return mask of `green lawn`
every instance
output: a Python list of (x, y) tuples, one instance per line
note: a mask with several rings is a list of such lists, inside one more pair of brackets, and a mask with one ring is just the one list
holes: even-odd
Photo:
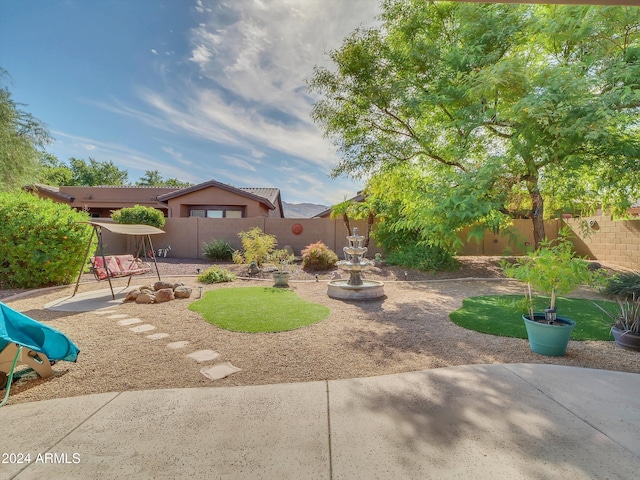
[[(514, 295), (497, 295), (472, 297), (465, 299), (461, 308), (450, 314), (450, 319), (455, 323), (465, 328), (495, 335), (522, 338), (527, 338), (526, 330), (522, 317), (523, 311), (521, 307), (523, 297)], [(556, 307), (559, 316), (571, 318), (577, 323), (572, 333), (571, 340), (613, 340), (610, 331), (611, 319), (598, 309), (590, 300), (573, 298), (558, 298)], [(535, 296), (534, 301), (535, 311), (540, 312), (549, 305), (549, 297)], [(611, 312), (617, 312), (617, 306), (614, 302), (604, 301), (596, 301), (599, 305)]]
[(252, 287), (243, 288), (228, 288), (209, 291), (202, 298), (190, 304), (189, 309), (200, 313), (209, 323), (230, 331), (251, 333), (266, 332), (278, 332), (291, 330), (318, 322), (328, 317), (330, 311), (327, 307), (304, 300), (290, 290), (278, 288)]

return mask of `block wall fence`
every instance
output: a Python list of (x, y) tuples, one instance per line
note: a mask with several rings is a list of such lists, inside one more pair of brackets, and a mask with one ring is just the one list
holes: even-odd
[[(229, 219), (185, 218), (167, 218), (163, 234), (151, 236), (155, 249), (171, 246), (170, 258), (203, 258), (202, 245), (214, 239), (225, 239), (235, 249), (240, 249), (241, 243), (237, 233), (257, 227), (277, 237), (279, 248), (290, 246), (297, 256), (309, 244), (319, 241), (323, 242), (341, 257), (346, 242), (347, 230), (342, 220), (320, 219), (254, 218)], [(590, 259), (605, 261), (629, 268), (640, 268), (640, 220), (619, 221), (607, 216), (593, 216), (580, 219), (552, 220), (545, 222), (545, 230), (548, 238), (556, 238), (560, 228), (565, 225), (572, 229), (576, 236), (574, 243), (577, 253)], [(523, 255), (533, 243), (531, 220), (514, 220), (515, 239), (508, 237), (501, 232), (486, 231), (483, 241), (467, 240), (469, 230), (464, 230), (459, 235), (464, 245), (459, 255), (495, 256), (504, 254)], [(133, 240), (124, 236), (115, 235), (105, 231), (103, 235), (108, 254), (134, 251)], [(352, 221), (350, 226), (358, 228), (361, 235), (366, 233), (366, 221)], [(371, 257), (382, 250), (371, 241), (367, 255)], [(586, 236), (580, 227), (581, 222), (591, 223)], [(294, 226), (302, 226), (301, 233), (294, 233)]]

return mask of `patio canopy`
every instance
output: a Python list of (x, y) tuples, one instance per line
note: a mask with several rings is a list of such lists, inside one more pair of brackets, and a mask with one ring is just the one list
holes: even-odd
[(107, 222), (92, 221), (88, 222), (79, 222), (106, 229), (112, 233), (137, 236), (144, 235), (149, 235), (165, 233), (163, 230), (149, 225), (133, 224), (121, 224), (113, 222)]

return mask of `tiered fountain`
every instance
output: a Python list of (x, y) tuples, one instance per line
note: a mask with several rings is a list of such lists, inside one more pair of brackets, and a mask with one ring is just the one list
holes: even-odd
[(345, 260), (338, 262), (338, 266), (350, 274), (349, 280), (333, 280), (328, 283), (328, 289), (327, 293), (329, 297), (344, 300), (366, 300), (375, 299), (384, 296), (383, 283), (378, 281), (362, 279), (360, 273), (373, 263), (364, 258), (368, 249), (362, 245), (364, 241), (365, 237), (358, 234), (358, 228), (353, 228), (353, 235), (347, 237), (349, 245), (343, 248)]

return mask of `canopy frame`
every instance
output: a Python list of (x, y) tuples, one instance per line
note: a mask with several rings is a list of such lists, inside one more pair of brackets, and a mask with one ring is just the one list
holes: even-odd
[[(102, 234), (103, 228), (112, 233), (140, 237), (141, 241), (138, 243), (135, 258), (140, 258), (140, 254), (146, 252), (145, 248), (148, 242), (149, 252), (155, 252), (151, 239), (151, 235), (165, 233), (164, 231), (153, 226), (136, 224), (122, 224), (106, 222), (90, 221), (88, 222), (78, 222), (80, 223), (87, 224), (92, 226), (92, 232), (87, 245), (73, 294), (74, 297), (77, 292), (81, 277), (87, 262), (90, 252), (91, 246), (94, 236), (97, 236), (98, 242), (98, 249), (103, 261), (103, 265), (107, 265)], [(161, 281), (161, 279), (155, 255), (149, 255), (153, 260), (158, 280)], [(112, 297), (115, 301), (115, 295), (110, 275), (106, 275), (111, 291)], [(131, 274), (128, 279), (131, 280)]]

